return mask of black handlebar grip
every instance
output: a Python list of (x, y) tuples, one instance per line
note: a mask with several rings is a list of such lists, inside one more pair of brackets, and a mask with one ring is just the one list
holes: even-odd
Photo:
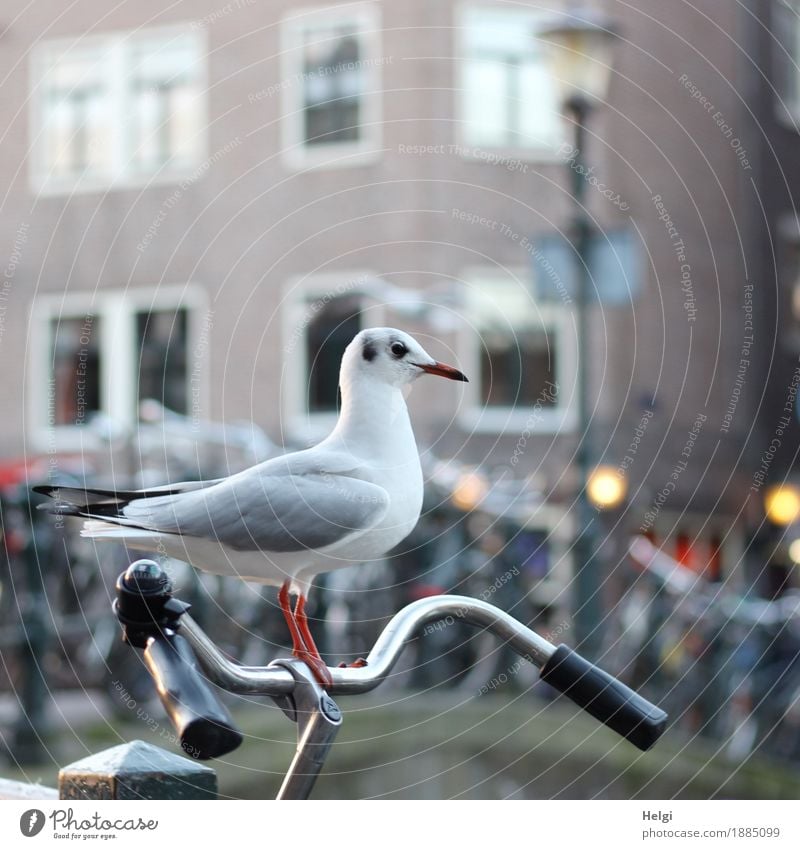
[(243, 738), (241, 733), (235, 726), (226, 708), (220, 703), (204, 680), (191, 647), (185, 639), (177, 633), (162, 633), (150, 638), (144, 653), (145, 662), (156, 684), (160, 699), (178, 734), (182, 749), (191, 756), (203, 760), (221, 756), (235, 750), (241, 743)]
[(569, 648), (562, 644), (541, 668), (540, 677), (567, 696), (591, 715), (631, 742), (641, 750), (647, 750), (659, 739), (666, 727), (668, 717), (665, 712), (645, 699), (622, 683)]

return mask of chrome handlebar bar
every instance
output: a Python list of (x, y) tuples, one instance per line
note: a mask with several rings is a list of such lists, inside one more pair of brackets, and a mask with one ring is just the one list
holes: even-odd
[[(434, 596), (414, 602), (395, 615), (385, 628), (367, 657), (367, 666), (360, 668), (334, 668), (330, 670), (333, 682), (328, 691), (333, 695), (354, 695), (367, 692), (377, 687), (388, 677), (404, 648), (424, 625), (450, 618), (491, 631), (523, 657), (541, 669), (556, 651), (556, 647), (506, 613), (484, 602), (461, 596)], [(295, 686), (295, 678), (282, 666), (253, 667), (241, 666), (225, 658), (193, 619), (188, 614), (181, 617), (180, 632), (192, 646), (200, 664), (210, 680), (229, 692), (252, 695), (281, 696), (289, 695)]]

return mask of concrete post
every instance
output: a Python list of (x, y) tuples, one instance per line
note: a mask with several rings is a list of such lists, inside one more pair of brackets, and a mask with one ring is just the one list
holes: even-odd
[(217, 778), (214, 770), (193, 760), (171, 753), (151, 744), (139, 740), (111, 748), (78, 761), (61, 769), (59, 775), (59, 799), (215, 799), (217, 795)]

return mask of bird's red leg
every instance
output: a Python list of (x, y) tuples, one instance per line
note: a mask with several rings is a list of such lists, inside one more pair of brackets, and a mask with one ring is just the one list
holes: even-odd
[(293, 644), (293, 655), (298, 656), (299, 652), (308, 651), (291, 608), (289, 593), (290, 581), (288, 580), (282, 584), (278, 594), (278, 601), (291, 635)]
[(294, 616), (299, 630), (306, 647), (313, 654), (321, 658), (320, 654), (309, 628), (307, 615), (305, 611), (306, 598), (301, 593), (298, 597), (294, 610)]
[[(294, 614), (300, 632), (309, 652), (317, 656), (322, 661), (320, 654), (309, 628), (307, 615), (305, 611), (306, 597), (300, 594), (295, 607)], [(367, 665), (367, 661), (361, 658), (350, 666), (358, 667)], [(326, 673), (329, 675), (327, 666), (325, 666)]]
[[(320, 656), (308, 630), (306, 617), (299, 598), (295, 612), (292, 611), (289, 594), (290, 581), (286, 580), (282, 586), (278, 594), (279, 603), (291, 635), (293, 643), (292, 655), (303, 661), (312, 671), (318, 683), (325, 688), (330, 687), (333, 683), (330, 671)], [(297, 618), (298, 608), (302, 623), (302, 627)], [(306, 642), (304, 634), (308, 636), (310, 643)]]

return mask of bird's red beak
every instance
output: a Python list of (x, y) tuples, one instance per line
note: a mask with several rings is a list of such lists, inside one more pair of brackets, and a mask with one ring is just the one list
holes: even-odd
[(430, 364), (423, 364), (415, 363), (413, 364), (427, 373), (444, 377), (453, 380), (468, 382), (468, 378), (460, 371), (453, 367), (439, 362), (435, 362)]

